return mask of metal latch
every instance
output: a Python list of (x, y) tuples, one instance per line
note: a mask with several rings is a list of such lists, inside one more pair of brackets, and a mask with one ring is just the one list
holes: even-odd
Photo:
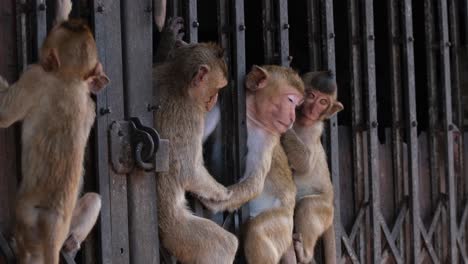
[(161, 172), (168, 171), (169, 167), (169, 140), (165, 139), (161, 139), (157, 131), (153, 128), (142, 125), (141, 121), (137, 118), (130, 118), (130, 121), (114, 121), (110, 126), (109, 132), (110, 152), (112, 166), (115, 171), (120, 174), (126, 174), (131, 172), (135, 166), (146, 171), (152, 171)]

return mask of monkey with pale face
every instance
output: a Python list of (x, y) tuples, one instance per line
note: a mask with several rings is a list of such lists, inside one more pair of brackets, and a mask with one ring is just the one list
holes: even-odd
[[(78, 21), (65, 21), (54, 27), (46, 39), (40, 51), (40, 62), (29, 67), (15, 84), (8, 86), (5, 81), (0, 83), (0, 127), (7, 127), (17, 121), (23, 121), (22, 130), (22, 172), (23, 178), (17, 194), (16, 211), (16, 220), (14, 232), (19, 263), (58, 263), (60, 249), (69, 235), (73, 215), (81, 215), (83, 208), (76, 205), (83, 172), (83, 163), (85, 147), (95, 116), (95, 105), (89, 94), (99, 92), (109, 81), (97, 57), (96, 45), (90, 30), (86, 25)], [(94, 224), (93, 213), (80, 223), (75, 223), (75, 237), (82, 237), (81, 232)], [(85, 204), (100, 198), (95, 195), (88, 195), (81, 201)], [(100, 203), (94, 205), (100, 208)]]
[(303, 101), (304, 88), (302, 80), (292, 69), (273, 65), (259, 67), (255, 65), (246, 78), (247, 130), (248, 134), (247, 145), (246, 169), (243, 179), (238, 183), (227, 188), (232, 191), (232, 197), (224, 201), (209, 201), (202, 199), (203, 203), (212, 211), (234, 210), (250, 201), (251, 219), (246, 227), (245, 244), (245, 252), (248, 263), (277, 263), (284, 252), (292, 241), (293, 215), (295, 188), (291, 173), (288, 165), (287, 158), (279, 143), (280, 135), (293, 125), (295, 118), (295, 109)]
[(323, 121), (343, 109), (343, 105), (337, 100), (337, 87), (332, 74), (328, 71), (306, 73), (303, 77), (306, 93), (304, 102), (297, 110), (297, 119), (292, 129), (285, 133), (281, 140), (294, 173), (294, 180), (297, 188), (296, 205), (294, 216), (295, 241), (294, 246), (297, 259), (299, 263), (309, 263), (313, 258), (314, 248), (317, 240), (331, 225), (333, 221), (333, 188), (330, 177), (326, 154), (321, 143), (321, 137), (323, 130)]
[(231, 192), (213, 178), (203, 164), (202, 141), (205, 113), (213, 108), (217, 100), (218, 91), (227, 84), (227, 66), (224, 61), (223, 50), (215, 44), (207, 43), (199, 43), (177, 47), (171, 51), (168, 59), (162, 64), (155, 68), (155, 89), (158, 93), (159, 107), (155, 114), (155, 125), (162, 137), (169, 139), (170, 143), (169, 153), (170, 165), (168, 172), (159, 173), (157, 186), (158, 206), (158, 219), (161, 241), (164, 247), (182, 263), (232, 263), (238, 246), (237, 238), (210, 220), (193, 215), (187, 208), (185, 196), (186, 191), (209, 201), (222, 201), (230, 198)]

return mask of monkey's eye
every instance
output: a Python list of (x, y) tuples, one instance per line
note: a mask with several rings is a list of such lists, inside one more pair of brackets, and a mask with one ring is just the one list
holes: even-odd
[(322, 99), (318, 102), (320, 102), (320, 104), (326, 106), (324, 105), (328, 105), (328, 100), (324, 99)]
[(288, 94), (287, 97), (289, 102), (295, 105), (296, 106), (300, 105), (302, 103), (303, 99), (302, 97), (292, 94)]
[(307, 95), (308, 98), (313, 99), (316, 97), (314, 93), (313, 92), (309, 92)]

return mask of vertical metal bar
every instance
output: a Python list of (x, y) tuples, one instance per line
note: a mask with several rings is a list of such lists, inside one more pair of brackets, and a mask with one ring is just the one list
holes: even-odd
[[(340, 176), (339, 172), (340, 168), (339, 163), (338, 121), (336, 115), (327, 122), (328, 127), (329, 149), (330, 149), (329, 153), (330, 175), (332, 179), (334, 190), (334, 203), (335, 213), (333, 226), (324, 234), (325, 258), (326, 263), (335, 263), (337, 260), (337, 256), (341, 256), (341, 229), (340, 196)], [(333, 11), (333, 0), (323, 0), (322, 2), (323, 9), (321, 13), (323, 14), (324, 36), (322, 39), (324, 43), (324, 67), (336, 73), (335, 48), (334, 18)]]
[(446, 1), (437, 1), (437, 5), (439, 21), (440, 60), (441, 68), (440, 74), (441, 80), (440, 87), (444, 90), (442, 91), (443, 123), (444, 139), (445, 147), (444, 145), (445, 164), (444, 168), (447, 185), (448, 198), (449, 226), (449, 232), (448, 236), (449, 240), (449, 263), (458, 263), (458, 255), (456, 242), (457, 232), (457, 212), (455, 196), (456, 194), (454, 168), (454, 159), (453, 132), (454, 126), (452, 123), (452, 108), (451, 85), (450, 49), (447, 5)]
[[(361, 78), (362, 65), (360, 45), (360, 35), (359, 24), (360, 12), (357, 1), (352, 0), (348, 0), (348, 19), (349, 31), (348, 31), (350, 42), (349, 50), (351, 58), (349, 67), (351, 72), (351, 83), (352, 120), (353, 161), (354, 189), (356, 193), (355, 211), (357, 212), (363, 204), (367, 204), (369, 200), (369, 190), (368, 177), (366, 177), (364, 172), (363, 143), (363, 121), (362, 90), (362, 76)], [(368, 214), (368, 210), (366, 208), (366, 223), (359, 235), (359, 240), (357, 244), (357, 252), (362, 262), (366, 262), (366, 230), (370, 225)]]
[(419, 230), (420, 215), (419, 200), (419, 175), (418, 144), (417, 127), (416, 104), (415, 79), (414, 51), (413, 46), (413, 39), (412, 3), (411, 0), (404, 0), (402, 3), (402, 25), (404, 25), (402, 34), (403, 46), (403, 54), (402, 58), (403, 64), (403, 82), (406, 111), (406, 137), (408, 156), (408, 175), (411, 182), (411, 221), (413, 227), (411, 231), (411, 244), (414, 248), (411, 261), (412, 263), (419, 261), (419, 250), (421, 247), (421, 236)]
[[(99, 220), (100, 230), (101, 263), (110, 264), (124, 264), (129, 263), (129, 249), (127, 203), (127, 184), (126, 175), (115, 173), (109, 166), (108, 128), (113, 120), (123, 120), (124, 112), (122, 68), (121, 23), (120, 1), (102, 0), (93, 2), (95, 34), (100, 59), (108, 76), (111, 80), (110, 86), (97, 96), (96, 134), (95, 151), (99, 192), (102, 198), (102, 206)], [(100, 109), (112, 111), (108, 114), (100, 114)], [(105, 113), (110, 111), (101, 111)]]
[[(153, 103), (152, 70), (152, 0), (122, 0), (121, 4), (123, 59), (123, 70), (125, 94), (125, 118), (138, 117), (144, 125), (153, 127), (153, 116), (148, 107)], [(130, 263), (159, 263), (159, 250), (154, 250), (159, 248), (156, 194), (156, 176), (154, 172), (149, 173), (142, 170), (134, 169), (128, 177), (128, 210), (130, 257)]]
[[(401, 67), (400, 60), (401, 56), (400, 43), (401, 37), (400, 33), (399, 12), (398, 8), (400, 1), (390, 0), (387, 3), (387, 7), (389, 33), (388, 38), (390, 42), (389, 48), (390, 66), (390, 80), (392, 108), (392, 156), (393, 176), (396, 182), (395, 187), (395, 204), (401, 204), (407, 192), (407, 180), (404, 176), (403, 165), (402, 141), (401, 129), (403, 121), (402, 120), (402, 112), (401, 108), (402, 104), (401, 99), (401, 78), (400, 71)], [(410, 230), (408, 220), (403, 229), (399, 232), (401, 243), (398, 243), (399, 249), (402, 253), (403, 259), (410, 259), (410, 243), (405, 243), (405, 238), (408, 233), (405, 229)]]
[(318, 13), (319, 8), (318, 7), (318, 1), (314, 0), (307, 0), (307, 13), (308, 35), (309, 61), (311, 71), (312, 70), (319, 70), (321, 63), (321, 59), (320, 61), (321, 56), (320, 45), (319, 38), (320, 40), (320, 19)]
[(278, 23), (279, 23), (278, 27), (279, 47), (279, 64), (286, 67), (289, 67), (290, 61), (292, 58), (289, 53), (289, 28), (290, 26), (288, 22), (288, 4), (287, 0), (277, 0), (277, 7)]
[(27, 48), (27, 44), (26, 21), (26, 14), (22, 11), (23, 7), (26, 3), (26, 0), (16, 0), (16, 11), (17, 41), (17, 45), (18, 67), (18, 72), (22, 72), (26, 67), (28, 63)]
[(265, 64), (274, 64), (274, 35), (275, 27), (274, 20), (272, 16), (273, 12), (273, 4), (272, 0), (262, 0), (262, 12), (263, 32), (264, 60)]
[(33, 22), (34, 32), (33, 31), (34, 37), (34, 55), (33, 61), (37, 61), (39, 57), (39, 52), (43, 42), (45, 40), (47, 33), (46, 7), (45, 0), (34, 0), (33, 3), (34, 7), (33, 12), (34, 18)]
[[(459, 130), (459, 138), (456, 151), (458, 152), (455, 163), (458, 165), (455, 169), (456, 173), (455, 178), (462, 180), (462, 177), (464, 169), (464, 159), (463, 136), (463, 112), (462, 101), (461, 82), (460, 77), (462, 73), (459, 54), (461, 50), (460, 41), (459, 16), (458, 9), (459, 5), (457, 1), (448, 1), (450, 35), (451, 43), (451, 70), (453, 98), (454, 119), (453, 121)], [(458, 199), (464, 192), (464, 184), (457, 184), (457, 189)], [(467, 70), (465, 69), (465, 75)]]
[(197, 43), (198, 41), (198, 30), (199, 24), (197, 16), (197, 0), (188, 0), (187, 3), (186, 15), (186, 19), (188, 24), (186, 28), (187, 39), (189, 43)]
[(379, 165), (379, 144), (377, 134), (378, 123), (377, 118), (376, 86), (375, 71), (375, 45), (373, 4), (373, 0), (366, 0), (361, 2), (363, 13), (363, 23), (364, 65), (364, 87), (367, 91), (366, 96), (368, 123), (369, 128), (367, 136), (368, 142), (368, 175), (370, 182), (371, 222), (372, 228), (372, 263), (380, 263), (381, 259), (381, 239), (380, 216)]
[(167, 13), (168, 17), (175, 17), (179, 16), (180, 10), (181, 9), (180, 6), (179, 0), (167, 0)]
[[(237, 148), (235, 155), (237, 178), (237, 182), (241, 178), (245, 168), (244, 158), (247, 152), (246, 145), (247, 134), (246, 123), (246, 112), (244, 79), (246, 74), (245, 41), (245, 31), (244, 8), (244, 0), (232, 0), (233, 5), (234, 19), (233, 23), (235, 27), (234, 33), (233, 46), (234, 53), (233, 57), (234, 73), (234, 81), (236, 89), (236, 93), (233, 98), (235, 131), (234, 135), (236, 136), (235, 141)], [(241, 208), (241, 223), (245, 223), (247, 221), (249, 213), (248, 203)]]

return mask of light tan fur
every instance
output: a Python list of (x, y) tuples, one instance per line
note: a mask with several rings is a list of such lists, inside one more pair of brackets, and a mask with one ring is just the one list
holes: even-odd
[(326, 154), (321, 142), (321, 137), (323, 130), (323, 121), (343, 109), (342, 104), (336, 100), (337, 95), (335, 82), (330, 72), (314, 72), (305, 74), (303, 78), (306, 89), (306, 97), (303, 105), (297, 109), (298, 119), (292, 129), (284, 134), (281, 141), (289, 160), (290, 165), (294, 172), (294, 180), (297, 188), (296, 205), (294, 215), (294, 247), (298, 263), (310, 263), (313, 259), (315, 246), (318, 239), (332, 224), (334, 211), (333, 204), (333, 186), (331, 182)]
[[(237, 238), (210, 220), (195, 216), (186, 206), (185, 192), (190, 192), (199, 197), (211, 200), (225, 200), (232, 196), (230, 192), (209, 174), (203, 163), (202, 150), (202, 139), (205, 113), (212, 107), (212, 100), (205, 105), (209, 96), (202, 100), (204, 95), (194, 92), (198, 77), (202, 68), (210, 69), (206, 76), (208, 87), (217, 87), (212, 93), (217, 93), (217, 89), (226, 85), (226, 77), (227, 71), (223, 56), (218, 47), (211, 44), (195, 44), (175, 49), (170, 60), (155, 69), (155, 89), (158, 89), (160, 109), (155, 113), (156, 128), (160, 133), (162, 137), (170, 140), (170, 167), (168, 172), (159, 173), (157, 186), (158, 202), (158, 218), (161, 242), (181, 263), (233, 263), (238, 244)], [(173, 75), (180, 75), (176, 79)]]
[[(16, 83), (8, 87), (2, 82), (0, 89), (0, 127), (7, 127), (17, 121), (23, 121), (22, 130), (22, 181), (17, 194), (16, 211), (16, 220), (14, 233), (19, 263), (58, 263), (60, 249), (67, 237), (80, 186), (85, 146), (95, 117), (95, 105), (90, 96), (90, 91), (101, 87), (109, 82), (96, 58), (94, 39), (86, 26), (76, 22), (54, 28), (46, 40), (48, 47), (41, 50), (41, 64), (31, 65)], [(66, 41), (59, 45), (61, 38), (70, 38), (74, 40), (77, 35), (75, 46), (85, 44), (91, 49), (91, 53), (84, 52), (83, 56), (92, 55), (83, 60), (86, 63), (78, 65), (75, 71), (71, 71), (63, 49), (69, 45)], [(67, 27), (79, 30), (70, 31)], [(49, 39), (57, 39), (55, 43)]]
[[(297, 73), (287, 68), (272, 65), (260, 67), (255, 66), (246, 78), (247, 96), (247, 128), (248, 134), (247, 141), (248, 153), (246, 159), (246, 167), (244, 177), (236, 184), (227, 188), (234, 193), (230, 199), (220, 202), (201, 200), (212, 211), (228, 210), (232, 211), (250, 201), (249, 205), (252, 219), (248, 223), (245, 230), (245, 254), (248, 263), (277, 263), (292, 242), (293, 212), (295, 197), (295, 187), (287, 158), (279, 142), (280, 135), (294, 122), (295, 116), (294, 112), (297, 105), (302, 99), (304, 91), (303, 84)], [(295, 99), (291, 101), (287, 100), (292, 94)], [(277, 121), (283, 122), (284, 126), (278, 126)]]
[[(266, 177), (264, 187), (262, 193), (255, 199), (249, 203), (251, 212), (252, 219), (247, 223), (245, 231), (245, 254), (248, 263), (278, 263), (281, 257), (292, 243), (293, 221), (293, 216), (295, 201), (296, 187), (293, 180), (291, 170), (288, 163), (288, 159), (282, 147), (279, 144), (274, 147), (271, 167)], [(259, 212), (257, 207), (264, 210)], [(268, 206), (267, 209), (262, 207)]]

